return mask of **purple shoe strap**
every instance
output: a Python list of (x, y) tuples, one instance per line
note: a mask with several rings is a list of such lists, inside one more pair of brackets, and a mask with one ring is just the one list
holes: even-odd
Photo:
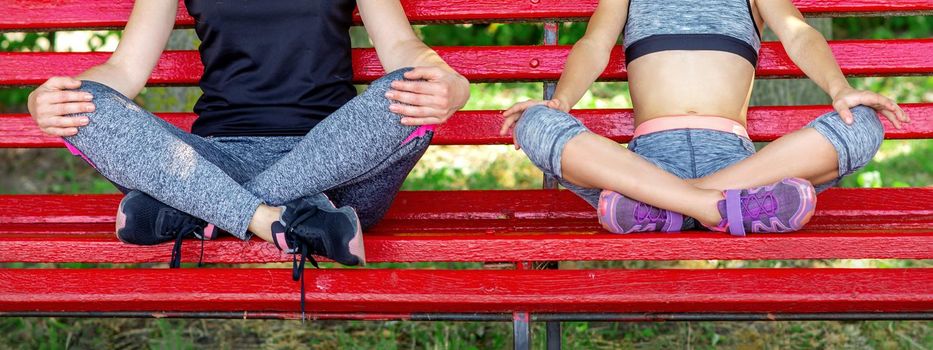
[(745, 236), (746, 234), (743, 221), (741, 202), (741, 190), (726, 190), (724, 193), (725, 197), (726, 219), (728, 223), (728, 228), (731, 234), (735, 236)]
[(668, 219), (664, 228), (664, 232), (678, 232), (682, 230), (683, 222), (683, 216), (682, 214), (671, 211), (668, 210)]

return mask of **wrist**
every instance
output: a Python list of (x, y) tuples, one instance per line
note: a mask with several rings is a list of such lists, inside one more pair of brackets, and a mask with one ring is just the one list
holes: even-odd
[(461, 89), (461, 95), (460, 93), (461, 100), (459, 104), (459, 108), (458, 109), (463, 107), (467, 103), (469, 99), (471, 94), (469, 81), (463, 76), (458, 73), (456, 73), (459, 88)]
[(557, 94), (555, 94), (552, 98), (552, 100), (556, 100), (563, 109), (570, 109), (570, 106), (566, 97), (561, 96)]
[(835, 100), (841, 93), (853, 89), (848, 83), (848, 82), (843, 79), (841, 82), (831, 85), (828, 92), (831, 98)]

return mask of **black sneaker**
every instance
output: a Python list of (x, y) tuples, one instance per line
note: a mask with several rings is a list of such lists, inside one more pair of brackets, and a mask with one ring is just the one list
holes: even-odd
[(356, 211), (351, 207), (336, 208), (323, 193), (308, 199), (299, 199), (286, 204), (281, 219), (272, 225), (273, 243), (281, 250), (293, 255), (293, 280), (301, 282), (301, 312), (303, 321), (305, 313), (304, 264), (307, 259), (316, 269), (319, 265), (312, 255), (324, 256), (344, 265), (365, 265), (365, 255), (361, 227)]
[(302, 248), (306, 249), (305, 254), (312, 263), (317, 264), (310, 255), (324, 256), (344, 265), (352, 266), (365, 264), (365, 254), (361, 229), (358, 217), (354, 209), (348, 206), (337, 208), (322, 194), (310, 199), (300, 199), (286, 204), (281, 219), (273, 224), (272, 228), (273, 236), (273, 241), (279, 249), (292, 254), (302, 254)]
[(169, 267), (176, 268), (180, 266), (181, 258), (181, 247), (183, 239), (191, 237), (201, 240), (201, 253), (203, 257), (203, 241), (213, 239), (218, 234), (215, 226), (195, 217), (164, 204), (144, 193), (139, 191), (132, 191), (123, 198), (118, 209), (116, 224), (116, 234), (119, 240), (125, 243), (139, 245), (155, 245), (170, 241), (175, 240)]

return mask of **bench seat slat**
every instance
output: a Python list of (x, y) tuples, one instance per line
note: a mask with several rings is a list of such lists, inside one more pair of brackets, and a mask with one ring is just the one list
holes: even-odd
[[(439, 54), (453, 67), (473, 82), (557, 80), (570, 50), (569, 46), (486, 46), (482, 47), (435, 47)], [(901, 39), (897, 40), (858, 40), (834, 41), (830, 44), (844, 73), (850, 76), (922, 75), (933, 73), (933, 39)], [(92, 66), (106, 61), (110, 54), (105, 52), (85, 53), (36, 53), (0, 52), (0, 85), (38, 85), (53, 75), (75, 75)], [(203, 70), (197, 51), (169, 51), (164, 53), (148, 82), (155, 85), (195, 85)], [(777, 78), (801, 77), (803, 73), (788, 57), (779, 43), (769, 42), (763, 45), (758, 66), (758, 77)], [(353, 49), (354, 80), (363, 84), (383, 76), (384, 72), (373, 49)], [(615, 49), (608, 65), (600, 80), (623, 80), (627, 77), (622, 49)]]
[[(530, 234), (423, 234), (411, 233), (366, 235), (367, 258), (370, 263), (389, 262), (503, 262), (526, 261), (612, 261), (635, 260), (776, 260), (799, 259), (933, 259), (933, 229), (864, 232), (856, 231), (839, 232), (808, 229), (802, 232), (780, 235), (755, 235), (745, 238), (733, 238), (723, 234), (700, 232), (673, 234), (612, 235), (612, 233), (577, 232)], [(124, 244), (115, 239), (112, 232), (75, 235), (35, 235), (0, 233), (0, 262), (49, 263), (167, 263), (171, 258), (172, 243), (155, 246), (133, 246)], [(203, 262), (229, 264), (291, 262), (293, 256), (281, 254), (270, 244), (258, 241), (243, 242), (230, 237), (205, 243)], [(190, 241), (183, 246), (183, 261), (189, 263), (200, 261), (200, 246), (198, 241)]]
[[(514, 141), (511, 136), (499, 136), (499, 130), (502, 120), (500, 111), (461, 111), (438, 129), (432, 141), (433, 145), (463, 145), (509, 144)], [(750, 137), (755, 141), (771, 141), (785, 134), (798, 130), (817, 117), (833, 109), (828, 106), (794, 106), (790, 107), (753, 107), (749, 109), (748, 121)], [(43, 135), (30, 116), (23, 114), (0, 114), (0, 148), (64, 147), (60, 138)], [(620, 142), (627, 142), (631, 139), (634, 127), (631, 109), (607, 109), (605, 110), (576, 110), (572, 113), (583, 120), (584, 124), (591, 130)], [(896, 129), (882, 117), (886, 128), (886, 139), (910, 139), (933, 138), (933, 103), (901, 105), (911, 117), (913, 123), (905, 124), (904, 129)], [(189, 132), (196, 115), (190, 113), (160, 113), (159, 116), (180, 128)]]
[[(479, 219), (498, 220), (514, 218), (531, 220), (540, 219), (586, 219), (595, 218), (595, 211), (588, 205), (569, 191), (559, 190), (497, 190), (493, 191), (402, 191), (384, 218), (391, 220), (475, 220)], [(0, 195), (0, 225), (18, 223), (113, 223), (115, 211), (120, 200), (120, 195), (97, 195), (84, 194), (78, 195)], [(846, 217), (866, 217), (893, 215), (922, 216), (933, 215), (933, 188), (901, 188), (845, 189), (835, 188), (818, 195), (817, 216)]]
[[(834, 189), (820, 195), (816, 215), (804, 231), (791, 234), (757, 235), (739, 239), (716, 233), (613, 235), (601, 230), (590, 207), (567, 191), (500, 191), (402, 192), (382, 223), (367, 233), (367, 257), (373, 262), (438, 261), (591, 260), (766, 259), (897, 258), (930, 259), (933, 254), (933, 209), (926, 204), (933, 199), (933, 189)], [(120, 263), (163, 262), (168, 260), (171, 246), (141, 247), (125, 245), (113, 238), (114, 212), (120, 197), (111, 195), (66, 196), (0, 196), (0, 262), (75, 262)], [(205, 244), (205, 261), (223, 263), (272, 262), (289, 261), (289, 256), (281, 255), (269, 245), (256, 241), (246, 243), (229, 238)], [(198, 242), (191, 242), (184, 251), (185, 261), (197, 261)], [(41, 214), (27, 208), (43, 208)]]
[[(307, 307), (310, 312), (432, 313), (441, 312), (475, 312), (486, 313), (519, 311), (538, 312), (738, 312), (800, 313), (933, 312), (933, 269), (914, 268), (910, 269), (737, 269), (715, 270), (565, 270), (551, 271), (529, 270), (421, 270), (327, 269), (306, 271)], [(293, 313), (298, 311), (299, 285), (292, 281), (289, 269), (12, 269), (0, 269), (0, 304), (0, 313), (86, 311), (108, 312), (144, 311), (153, 313), (215, 311)]]
[[(414, 23), (448, 22), (453, 23), (534, 21), (551, 20), (585, 20), (590, 17), (599, 0), (563, 1), (559, 0), (525, 1), (493, 0), (452, 1), (432, 0), (401, 0), (410, 20)], [(0, 31), (58, 29), (81, 29), (120, 28), (124, 27), (132, 9), (133, 0), (5, 0), (0, 6)], [(801, 12), (809, 16), (830, 17), (852, 15), (921, 15), (933, 12), (933, 4), (926, 0), (793, 0)], [(176, 17), (176, 25), (180, 27), (191, 27), (194, 22), (185, 9), (183, 1), (179, 1), (181, 7)], [(355, 22), (360, 24), (359, 15), (355, 14)]]

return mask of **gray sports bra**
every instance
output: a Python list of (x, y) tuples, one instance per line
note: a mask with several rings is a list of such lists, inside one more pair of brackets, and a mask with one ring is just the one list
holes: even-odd
[(627, 64), (642, 56), (655, 52), (671, 50), (710, 50), (734, 53), (748, 60), (753, 66), (757, 65), (758, 55), (761, 45), (760, 33), (752, 15), (750, 0), (629, 0), (628, 18), (624, 30), (624, 45)]

